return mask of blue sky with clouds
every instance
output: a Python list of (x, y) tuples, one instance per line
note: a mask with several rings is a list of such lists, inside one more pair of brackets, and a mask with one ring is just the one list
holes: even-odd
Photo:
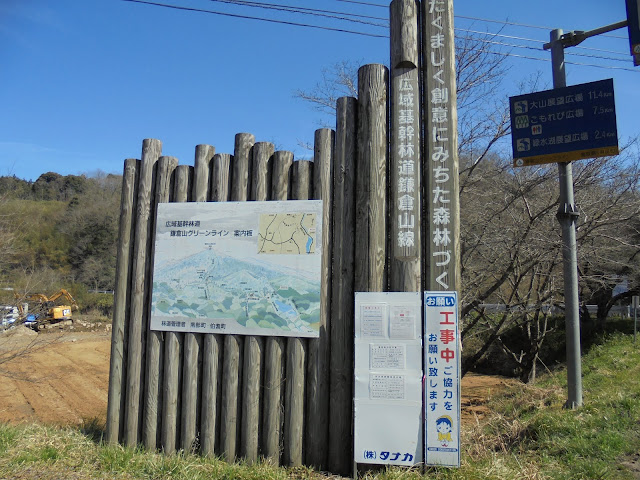
[[(323, 117), (292, 94), (297, 89), (311, 89), (321, 77), (322, 69), (344, 60), (366, 63), (388, 63), (388, 29), (367, 23), (347, 22), (315, 15), (296, 15), (279, 10), (242, 7), (218, 0), (156, 0), (161, 3), (238, 15), (317, 25), (321, 29), (153, 6), (121, 0), (0, 0), (0, 174), (35, 180), (40, 174), (52, 170), (65, 175), (101, 171), (120, 174), (124, 158), (139, 157), (143, 138), (157, 138), (163, 141), (163, 154), (177, 156), (181, 163), (192, 164), (195, 144), (212, 143), (218, 152), (232, 152), (235, 133), (252, 132), (258, 141), (270, 141), (302, 158), (310, 156), (298, 143), (311, 140)], [(536, 2), (455, 0), (457, 35), (468, 35), (470, 31), (499, 33), (487, 47), (509, 53), (510, 72), (504, 83), (504, 96), (519, 94), (518, 82), (539, 71), (544, 89), (551, 85), (549, 53), (541, 50), (551, 28), (588, 30), (626, 19), (624, 0), (540, 0)], [(619, 133), (622, 140), (640, 134), (636, 111), (640, 106), (640, 67), (633, 67), (626, 32), (626, 28), (607, 36), (588, 40), (566, 60), (605, 67), (567, 65), (569, 85), (614, 77)], [(364, 0), (360, 3), (341, 0), (274, 0), (258, 2), (363, 15), (361, 21), (380, 24), (389, 16), (385, 0)], [(383, 38), (333, 31), (325, 28), (345, 29), (378, 35)]]

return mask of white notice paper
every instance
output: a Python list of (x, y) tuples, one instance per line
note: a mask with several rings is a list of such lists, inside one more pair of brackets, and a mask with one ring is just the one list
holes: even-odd
[(384, 329), (386, 319), (387, 309), (385, 304), (369, 304), (361, 306), (361, 334), (363, 338), (370, 337), (386, 337), (385, 328)]
[(390, 338), (395, 339), (416, 339), (416, 320), (417, 316), (415, 307), (410, 306), (392, 306), (391, 311), (389, 334)]
[(404, 375), (372, 374), (370, 377), (370, 399), (403, 400), (405, 399)]
[(370, 369), (405, 369), (406, 348), (404, 344), (398, 344), (394, 345), (390, 344), (370, 344)]

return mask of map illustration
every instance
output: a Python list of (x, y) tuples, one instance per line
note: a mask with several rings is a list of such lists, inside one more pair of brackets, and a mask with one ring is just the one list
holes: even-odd
[(151, 329), (158, 330), (215, 333), (311, 337), (318, 337), (320, 305), (321, 235), (322, 201), (287, 201), (281, 202), (171, 203), (158, 205), (151, 314)]
[(315, 252), (315, 214), (295, 213), (290, 213), (286, 214), (264, 214), (260, 215), (259, 235), (258, 245), (259, 253), (268, 254), (290, 254), (299, 255), (304, 253), (311, 254)]

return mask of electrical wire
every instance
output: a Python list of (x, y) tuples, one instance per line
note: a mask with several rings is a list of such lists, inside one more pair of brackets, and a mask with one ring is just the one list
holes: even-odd
[(388, 35), (382, 35), (364, 32), (350, 30), (331, 27), (280, 20), (249, 16), (209, 10), (160, 3), (143, 0), (120, 0), (125, 2), (136, 3), (161, 7), (179, 10), (190, 11), (202, 13), (206, 13), (224, 16), (236, 18), (263, 21), (272, 23), (318, 29), (337, 32), (354, 34), (378, 38), (388, 38)]
[(359, 4), (363, 5), (376, 7), (388, 9), (390, 7), (387, 5), (383, 5), (370, 3), (361, 1), (351, 0), (335, 0), (337, 1), (345, 3)]
[[(540, 29), (548, 31), (555, 30), (551, 27), (525, 24), (516, 22), (504, 21), (467, 16), (459, 15), (454, 15), (455, 18), (485, 22), (490, 23), (495, 23), (505, 25), (523, 27), (527, 28)], [(627, 40), (627, 37), (622, 36), (618, 35), (607, 34), (603, 34), (600, 36), (606, 37)]]
[[(569, 64), (579, 66), (583, 66), (606, 69), (622, 70), (636, 73), (640, 73), (637, 69), (631, 69), (633, 68), (615, 66), (596, 64), (591, 64), (579, 62), (569, 61), (565, 60), (565, 64)], [(484, 49), (479, 52), (503, 56), (513, 57), (517, 58), (521, 58), (531, 60), (550, 62), (551, 60), (550, 58), (546, 58), (534, 57), (518, 54), (503, 52), (496, 51), (488, 49)]]
[[(533, 42), (541, 44), (545, 44), (547, 41), (517, 36), (490, 32), (485, 32), (474, 30), (455, 27), (455, 30), (463, 31), (469, 33), (492, 36), (511, 39)], [(610, 53), (622, 56), (628, 56), (628, 54), (626, 53), (615, 51), (580, 46), (576, 46), (571, 48), (586, 50), (598, 51), (606, 53)]]
[[(536, 47), (496, 41), (483, 39), (476, 37), (466, 37), (458, 35), (457, 34), (456, 38), (467, 40), (474, 40), (482, 43), (494, 45), (505, 46), (515, 48), (527, 49), (531, 50), (540, 51), (540, 49)], [(565, 55), (570, 55), (591, 58), (622, 62), (628, 62), (628, 58), (616, 58), (582, 53), (578, 53), (565, 51)]]
[(209, 0), (209, 1), (249, 7), (288, 12), (306, 15), (316, 16), (347, 21), (380, 27), (388, 28), (388, 24), (382, 24), (354, 18), (349, 18), (332, 14), (345, 15), (366, 18), (374, 18), (384, 20), (384, 18), (363, 16), (341, 12), (297, 7), (292, 7), (285, 5), (261, 3), (239, 0)]
[[(378, 38), (389, 38), (389, 34), (379, 34), (318, 25), (295, 22), (261, 17), (257, 17), (169, 4), (154, 2), (147, 0), (120, 0), (126, 2), (142, 4), (173, 9), (206, 13), (243, 19), (247, 19), (310, 28), (354, 34)], [(293, 7), (275, 4), (264, 4), (243, 0), (209, 0), (224, 3), (249, 6), (269, 8), (288, 11), (292, 13), (301, 13), (326, 17), (325, 12), (344, 14), (340, 12), (335, 12), (324, 10)], [(457, 31), (494, 38), (503, 38), (543, 44), (546, 42), (541, 40), (511, 35), (473, 30), (455, 27)], [(474, 40), (487, 44), (534, 50), (540, 49), (529, 45), (522, 45), (496, 41), (478, 37), (467, 37), (456, 35), (459, 39)], [(481, 51), (492, 54), (541, 61), (550, 61), (550, 59), (532, 57), (511, 52), (503, 52), (487, 49)], [(637, 69), (606, 65), (591, 64), (578, 62), (567, 61), (568, 64), (609, 69), (617, 69), (639, 73)], [(615, 61), (627, 61), (622, 59), (594, 55), (566, 52), (567, 55), (571, 55)], [(336, 0), (351, 3), (362, 3), (366, 5), (375, 5), (354, 0)], [(606, 50), (590, 49), (621, 55), (627, 56), (626, 54)], [(357, 21), (350, 18), (329, 17), (352, 22)], [(499, 24), (504, 22), (494, 21)]]
[[(455, 27), (454, 30), (469, 33), (491, 37), (496, 37), (532, 42), (540, 44), (548, 43), (542, 40), (503, 34), (490, 32), (485, 32)], [(576, 46), (571, 49), (577, 49), (607, 53), (618, 55), (626, 59), (629, 55), (628, 53), (587, 47)], [(603, 58), (608, 58), (612, 60), (620, 61), (620, 59), (609, 57), (600, 57)], [(567, 54), (580, 55), (566, 51)], [(522, 47), (526, 49), (530, 47)]]
[[(516, 26), (528, 28), (539, 29), (550, 31), (555, 29), (551, 27), (532, 25), (515, 22), (505, 21), (468, 16), (458, 15), (454, 15), (454, 18), (458, 18), (491, 23), (496, 23), (504, 25)], [(388, 5), (381, 5), (368, 2), (352, 0), (335, 0), (340, 2), (357, 4), (380, 8), (388, 8)], [(600, 36), (611, 38), (627, 40), (629, 38), (619, 35), (603, 34)]]

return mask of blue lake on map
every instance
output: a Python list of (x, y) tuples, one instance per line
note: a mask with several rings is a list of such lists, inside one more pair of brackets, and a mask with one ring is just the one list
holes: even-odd
[(295, 309), (291, 306), (280, 301), (274, 299), (274, 302), (278, 310), (278, 312), (282, 314), (291, 319), (293, 319), (297, 318), (298, 314)]

